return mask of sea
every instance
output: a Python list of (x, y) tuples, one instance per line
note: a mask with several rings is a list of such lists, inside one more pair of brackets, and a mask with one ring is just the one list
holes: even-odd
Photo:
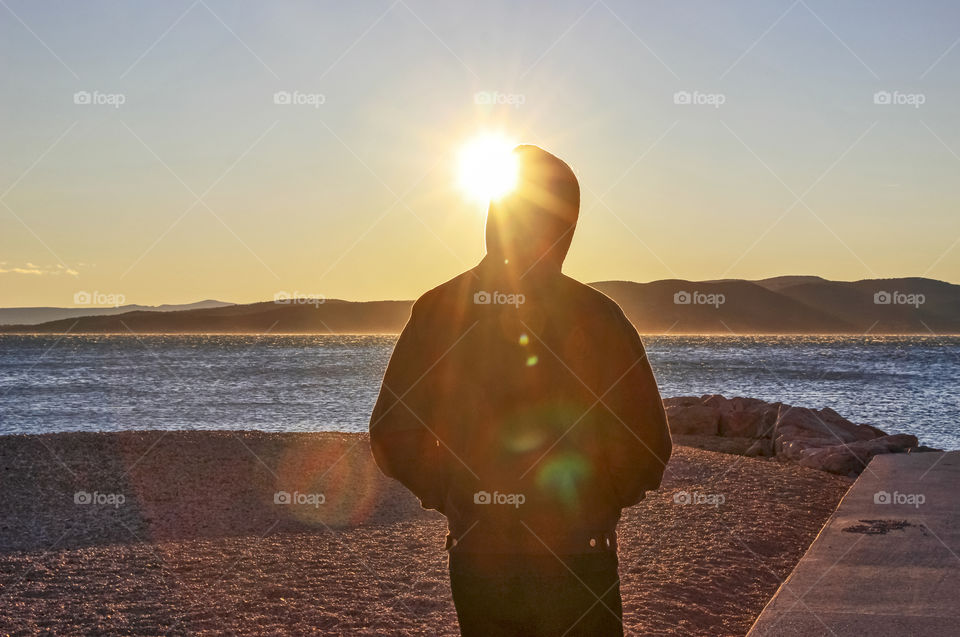
[[(365, 431), (395, 336), (293, 335), (0, 335), (0, 435), (73, 431), (182, 430), (345, 431)], [(828, 406), (854, 422), (872, 424), (892, 433), (913, 433), (927, 446), (960, 450), (960, 337), (876, 336), (646, 336), (644, 340), (663, 397), (711, 394), (752, 397), (815, 408)]]

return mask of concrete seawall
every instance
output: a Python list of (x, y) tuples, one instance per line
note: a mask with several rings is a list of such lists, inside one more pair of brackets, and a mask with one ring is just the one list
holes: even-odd
[(776, 636), (867, 635), (878, 637), (893, 635), (956, 636), (960, 630), (960, 451), (944, 453), (901, 454), (877, 456), (847, 493), (810, 548), (758, 618), (747, 637)]

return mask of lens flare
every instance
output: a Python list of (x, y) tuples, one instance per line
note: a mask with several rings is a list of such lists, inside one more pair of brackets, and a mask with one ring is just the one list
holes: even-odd
[(510, 192), (516, 186), (518, 167), (517, 160), (512, 151), (515, 145), (512, 141), (496, 134), (483, 134), (469, 141), (462, 147), (459, 157), (459, 183), (466, 195), (472, 199), (483, 202), (499, 199)]

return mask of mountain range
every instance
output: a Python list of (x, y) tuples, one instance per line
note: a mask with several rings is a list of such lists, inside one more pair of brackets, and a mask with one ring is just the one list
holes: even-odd
[(0, 308), (0, 325), (32, 325), (64, 319), (85, 316), (99, 316), (121, 314), (137, 311), (167, 312), (228, 306), (233, 304), (214, 300), (206, 300), (187, 304), (165, 304), (157, 306), (150, 306), (129, 304), (112, 307), (76, 307), (72, 308), (54, 307), (30, 307)]
[[(832, 281), (813, 276), (786, 276), (753, 281), (734, 279), (695, 282), (675, 279), (650, 282), (604, 281), (589, 284), (617, 301), (639, 332), (651, 334), (960, 334), (960, 285), (924, 278), (871, 279), (852, 282)], [(412, 301), (378, 301), (362, 302), (303, 299), (312, 302), (274, 301), (234, 305), (212, 300), (172, 309), (130, 307), (112, 308), (94, 314), (93, 309), (68, 308), (85, 313), (40, 323), (0, 326), (0, 332), (15, 333), (398, 333), (408, 318)], [(66, 310), (62, 308), (40, 308), (46, 310)]]

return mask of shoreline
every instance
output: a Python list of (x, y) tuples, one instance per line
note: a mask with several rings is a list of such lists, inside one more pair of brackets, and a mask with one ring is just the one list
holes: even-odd
[[(449, 593), (442, 540), (447, 526), (439, 513), (424, 510), (399, 484), (382, 476), (373, 464), (364, 433), (141, 432), (16, 435), (0, 437), (0, 467), (5, 471), (0, 501), (0, 585), (8, 599), (0, 610), (0, 631), (125, 631), (133, 633), (231, 631), (250, 634), (268, 631), (401, 634), (456, 634), (456, 619)], [(624, 513), (618, 530), (626, 628), (636, 634), (743, 635), (793, 568), (851, 484), (851, 479), (792, 464), (677, 445), (661, 488)], [(277, 491), (325, 494), (324, 504), (274, 504)], [(684, 493), (724, 495), (720, 505), (685, 504)], [(104, 496), (97, 502), (75, 503), (77, 491)], [(105, 496), (123, 494), (122, 504)]]

